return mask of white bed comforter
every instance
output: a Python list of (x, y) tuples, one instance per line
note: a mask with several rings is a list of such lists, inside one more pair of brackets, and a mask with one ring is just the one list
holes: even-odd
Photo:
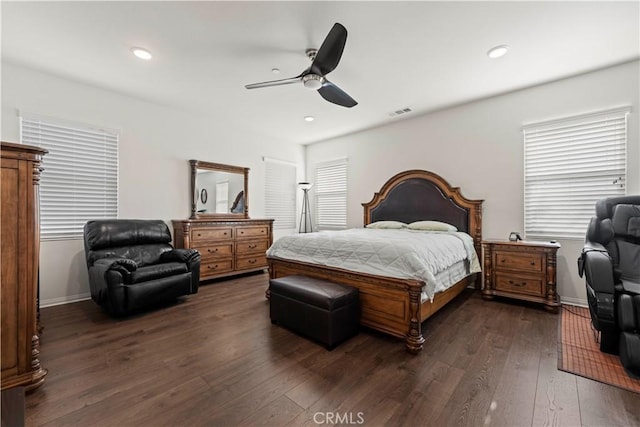
[[(269, 257), (292, 260), (334, 267), (369, 274), (405, 279), (417, 279), (425, 282), (424, 292), (427, 298), (432, 300), (436, 289), (436, 275), (462, 260), (468, 262), (468, 273), (480, 272), (480, 267), (471, 236), (461, 232), (449, 232), (421, 231), (405, 229), (371, 229), (363, 228), (337, 231), (326, 231), (314, 233), (287, 235), (277, 240), (266, 252)], [(438, 286), (438, 291), (443, 290), (442, 286)]]

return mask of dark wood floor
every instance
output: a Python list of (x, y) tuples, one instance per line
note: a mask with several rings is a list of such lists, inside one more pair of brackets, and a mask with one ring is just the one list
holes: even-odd
[(482, 301), (478, 292), (468, 290), (424, 324), (426, 342), (424, 351), (416, 357), (405, 352), (402, 341), (366, 330), (331, 352), (270, 323), (264, 292), (268, 276), (260, 274), (202, 286), (199, 293), (171, 306), (123, 320), (111, 320), (89, 301), (42, 309), (41, 318), (45, 328), (41, 341), (41, 362), (50, 371), (44, 386), (27, 396), (26, 426), (103, 426), (328, 425), (339, 424), (429, 426), (473, 425), (478, 426), (640, 426), (640, 396), (632, 393), (557, 370), (557, 316), (537, 308), (516, 303)]

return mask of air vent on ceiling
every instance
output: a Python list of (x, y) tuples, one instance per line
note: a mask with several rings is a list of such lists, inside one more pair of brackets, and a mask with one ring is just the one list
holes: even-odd
[(406, 107), (408, 108), (403, 108), (389, 113), (389, 116), (393, 116), (392, 117), (408, 113), (412, 111), (411, 108), (410, 108)]

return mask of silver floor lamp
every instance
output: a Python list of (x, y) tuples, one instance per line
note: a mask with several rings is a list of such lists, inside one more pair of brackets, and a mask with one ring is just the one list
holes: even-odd
[(300, 188), (304, 192), (303, 197), (303, 202), (302, 206), (300, 222), (299, 227), (299, 233), (307, 233), (313, 231), (312, 226), (310, 207), (308, 195), (308, 191), (313, 187), (313, 184), (308, 182), (299, 182), (298, 184)]

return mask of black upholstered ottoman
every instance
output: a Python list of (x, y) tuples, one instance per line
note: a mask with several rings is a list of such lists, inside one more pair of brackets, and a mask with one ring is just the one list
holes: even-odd
[(270, 280), (270, 315), (272, 323), (278, 324), (307, 337), (322, 343), (329, 349), (333, 349), (336, 345), (354, 335), (358, 332), (359, 318), (359, 293), (357, 288), (299, 275), (293, 275)]

